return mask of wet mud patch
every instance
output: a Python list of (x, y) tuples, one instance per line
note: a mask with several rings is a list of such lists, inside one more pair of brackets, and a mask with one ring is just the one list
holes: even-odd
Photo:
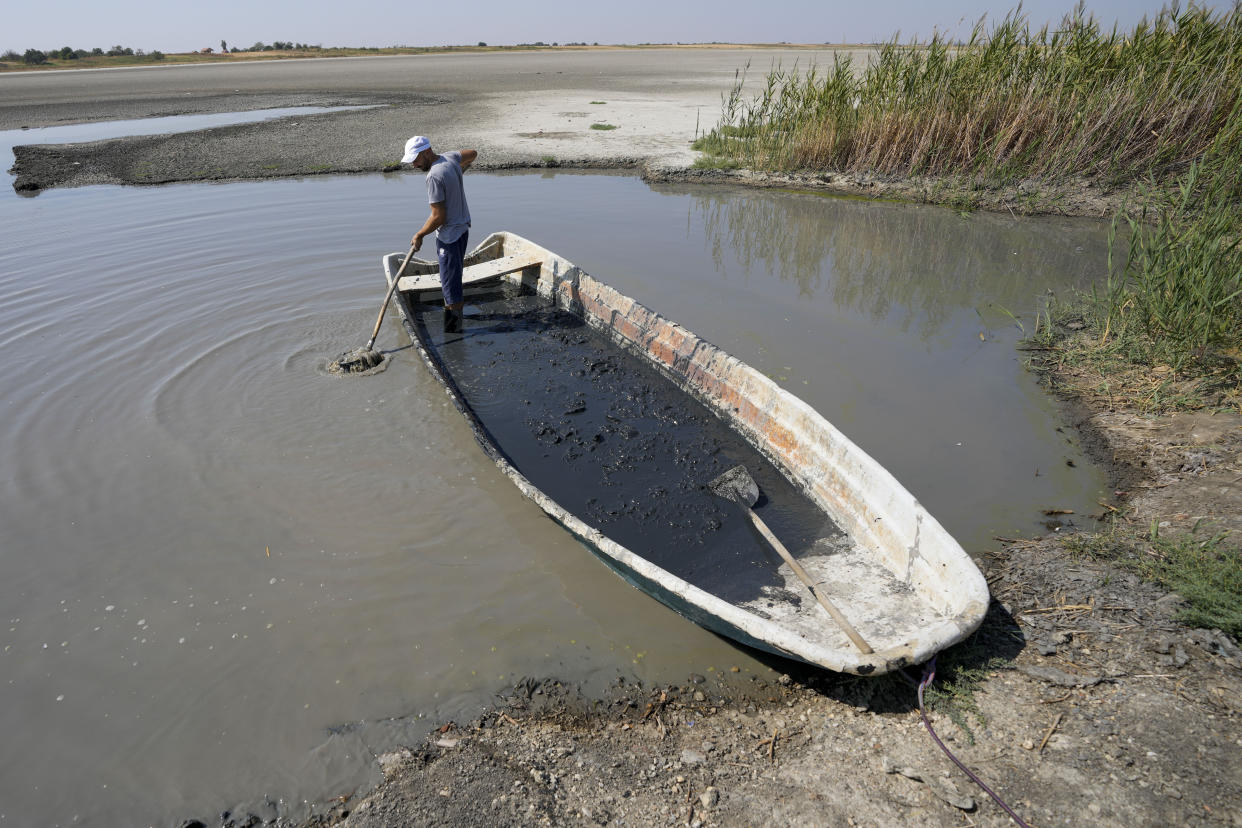
[(471, 300), (462, 333), (442, 334), (438, 307), (422, 306), (419, 319), (438, 358), (494, 443), (519, 472), (568, 511), (642, 557), (730, 602), (744, 602), (785, 587), (778, 556), (757, 536), (740, 508), (709, 491), (706, 484), (732, 467), (745, 464), (762, 492), (756, 510), (795, 555), (812, 554), (817, 543), (841, 538), (841, 531), (742, 437), (641, 358), (618, 347), (607, 336), (527, 290), (507, 286)]
[[(13, 186), (17, 192), (36, 192), (56, 187), (108, 184), (153, 185), (187, 181), (222, 180), (257, 180), (332, 173), (376, 172), (394, 168), (396, 139), (385, 143), (380, 137), (400, 129), (410, 106), (433, 106), (444, 101), (432, 96), (406, 94), (359, 94), (346, 97), (314, 95), (268, 97), (233, 101), (233, 109), (222, 109), (228, 98), (189, 101), (171, 114), (198, 114), (266, 108), (249, 105), (257, 101), (292, 106), (322, 106), (325, 111), (167, 134), (131, 136), (71, 143), (21, 144), (14, 147)], [(140, 117), (166, 116), (169, 112), (163, 106), (133, 113)], [(76, 120), (97, 120), (88, 113)]]
[(390, 355), (363, 347), (352, 351), (345, 352), (329, 363), (323, 370), (330, 374), (337, 376), (359, 376), (377, 374), (386, 370), (390, 362)]

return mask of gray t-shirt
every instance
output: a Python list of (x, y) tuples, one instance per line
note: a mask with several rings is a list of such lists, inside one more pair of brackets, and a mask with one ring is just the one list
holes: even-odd
[(436, 238), (441, 242), (447, 244), (457, 241), (469, 228), (471, 219), (464, 191), (460, 152), (450, 151), (442, 154), (426, 173), (426, 184), (429, 204), (444, 203), (446, 212), (445, 223), (436, 230)]

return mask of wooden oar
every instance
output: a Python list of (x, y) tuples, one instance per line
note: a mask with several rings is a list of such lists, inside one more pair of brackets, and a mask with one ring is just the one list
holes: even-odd
[(719, 476), (708, 484), (708, 488), (715, 494), (737, 502), (746, 512), (753, 524), (784, 560), (834, 621), (863, 654), (872, 654), (873, 650), (835, 605), (819, 590), (806, 571), (793, 557), (761, 518), (750, 508), (758, 501), (759, 489), (746, 467), (739, 465)]

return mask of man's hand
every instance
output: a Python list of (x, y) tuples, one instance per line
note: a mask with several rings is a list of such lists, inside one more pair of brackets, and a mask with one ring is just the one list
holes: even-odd
[(437, 202), (430, 205), (430, 215), (422, 227), (412, 239), (412, 245), (415, 252), (420, 249), (423, 238), (444, 225), (447, 215), (445, 202)]

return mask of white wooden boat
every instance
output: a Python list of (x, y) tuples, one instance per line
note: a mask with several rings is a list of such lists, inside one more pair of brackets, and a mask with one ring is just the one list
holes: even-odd
[[(466, 417), (484, 450), (521, 491), (627, 581), (698, 624), (750, 646), (834, 670), (868, 676), (922, 661), (971, 634), (980, 624), (990, 601), (984, 577), (963, 549), (894, 477), (805, 403), (745, 363), (592, 277), (564, 258), (512, 233), (492, 234), (466, 258), (467, 313), (462, 333), (444, 333), (436, 264), (411, 261), (395, 295), (406, 326), (425, 362)], [(754, 509), (873, 651), (865, 653), (828, 614), (748, 521), (742, 508), (713, 496), (704, 486), (716, 473), (740, 461), (752, 472), (765, 496)], [(383, 258), (390, 285), (406, 254), (394, 253)]]

